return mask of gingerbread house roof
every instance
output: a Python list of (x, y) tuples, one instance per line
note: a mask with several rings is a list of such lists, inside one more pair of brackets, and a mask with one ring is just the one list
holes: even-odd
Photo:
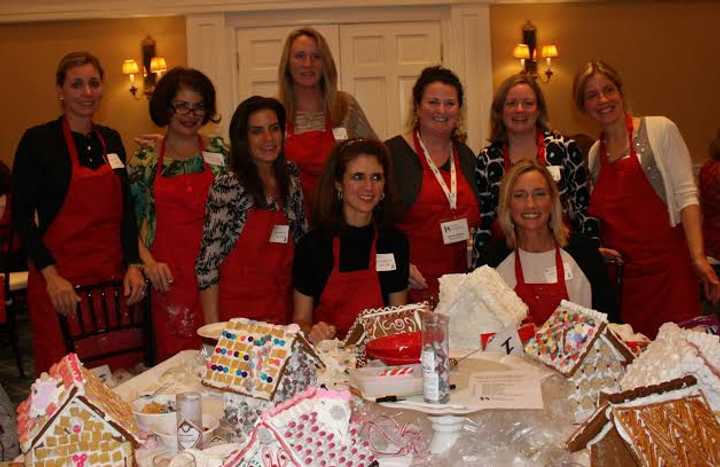
[(601, 443), (606, 465), (619, 465), (619, 458), (607, 458), (614, 453), (627, 459), (629, 452), (637, 465), (670, 465), (677, 466), (720, 465), (720, 426), (692, 376), (609, 396), (597, 411), (572, 435), (567, 444), (568, 450), (575, 451)]
[(567, 377), (571, 377), (580, 366), (595, 344), (600, 339), (605, 339), (614, 350), (616, 355), (625, 363), (631, 362), (634, 356), (631, 350), (608, 327), (607, 316), (603, 313), (563, 300), (559, 306), (548, 319), (536, 332), (525, 347), (525, 352), (532, 357), (555, 369)]
[(122, 434), (136, 446), (140, 444), (139, 429), (135, 422), (130, 405), (124, 401), (97, 377), (83, 366), (76, 354), (70, 353), (50, 368), (49, 373), (44, 373), (33, 383), (30, 394), (26, 400), (19, 404), (17, 409), (18, 431), (18, 438), (24, 452), (28, 451), (40, 440), (55, 418), (61, 414), (71, 401), (76, 398), (88, 406), (104, 420)]
[(284, 325), (276, 325), (244, 318), (234, 318), (229, 321), (226, 328), (222, 332), (212, 355), (208, 362), (203, 384), (264, 400), (272, 400), (286, 369), (286, 364), (296, 348), (312, 357), (317, 367), (323, 367), (322, 363), (314, 348), (296, 324)]
[(223, 465), (227, 467), (247, 467), (259, 465), (320, 465), (350, 467), (370, 466), (375, 460), (367, 441), (360, 437), (361, 426), (352, 416), (351, 397), (348, 391), (330, 391), (312, 387), (262, 414), (261, 419), (250, 434), (246, 443), (243, 447), (228, 457)]
[(632, 364), (627, 367), (626, 372), (621, 381), (622, 390), (628, 390), (650, 384), (654, 384), (688, 375), (694, 376), (713, 410), (720, 411), (720, 341), (717, 336), (680, 328), (674, 323), (669, 322), (662, 325), (656, 339), (649, 344), (645, 351), (636, 358)]
[(495, 269), (487, 266), (483, 266), (467, 274), (445, 274), (439, 280), (439, 303), (434, 311), (450, 315), (449, 328), (450, 348), (474, 349), (478, 347), (481, 333), (498, 332), (506, 328), (517, 328), (528, 314), (528, 307), (506, 283)]
[(363, 310), (356, 318), (349, 330), (343, 345), (355, 345), (357, 362), (359, 366), (363, 366), (365, 362), (365, 347), (367, 342), (380, 337), (402, 333), (421, 331), (420, 311), (428, 305), (424, 303), (416, 303), (400, 306), (392, 306), (381, 308)]

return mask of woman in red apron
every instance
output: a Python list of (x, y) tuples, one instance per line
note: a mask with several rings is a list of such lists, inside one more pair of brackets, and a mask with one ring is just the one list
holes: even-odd
[(496, 239), (484, 248), (481, 257), (484, 262), (495, 268), (505, 281), (529, 307), (528, 320), (539, 326), (545, 322), (563, 300), (569, 300), (582, 306), (606, 313), (611, 320), (616, 320), (617, 309), (615, 298), (602, 257), (595, 241), (576, 233), (570, 236), (563, 220), (563, 211), (558, 188), (547, 168), (537, 161), (519, 161), (510, 168), (500, 187), (500, 203), (498, 209), (498, 223), (504, 237)]
[(14, 164), (13, 223), (29, 253), (28, 304), (32, 327), (35, 370), (39, 373), (45, 371), (65, 354), (65, 346), (61, 335), (57, 313), (67, 314), (73, 311), (79, 299), (73, 287), (123, 278), (125, 295), (129, 304), (139, 301), (144, 293), (144, 278), (138, 265), (137, 234), (127, 182), (124, 161), (125, 154), (119, 134), (112, 129), (93, 124), (92, 118), (100, 102), (103, 86), (103, 71), (97, 58), (85, 52), (75, 52), (65, 56), (58, 65), (56, 87), (64, 114), (57, 120), (29, 129), (20, 141)]
[(621, 79), (613, 68), (601, 61), (590, 62), (575, 78), (574, 93), (578, 108), (599, 123), (603, 131), (590, 153), (590, 170), (595, 182), (590, 205), (590, 213), (600, 219), (602, 241), (606, 255), (621, 256), (625, 264), (621, 317), (637, 331), (654, 338), (660, 326), (667, 321), (677, 322), (694, 317), (700, 312), (698, 277), (712, 301), (720, 300), (720, 282), (705, 257), (701, 227), (701, 215), (688, 151), (676, 126), (664, 117), (634, 117), (626, 112)]
[(338, 145), (331, 154), (320, 181), (313, 211), (315, 228), (299, 243), (293, 268), (294, 294), (294, 321), (302, 327), (312, 342), (335, 338), (343, 339), (359, 313), (365, 309), (405, 304), (407, 299), (408, 264), (408, 244), (404, 235), (392, 227), (393, 208), (392, 183), (389, 154), (383, 144), (375, 140), (355, 139)]
[(279, 69), (279, 96), (288, 113), (287, 135), (285, 141), (285, 156), (298, 165), (307, 208), (309, 207), (326, 160), (336, 141), (359, 137), (372, 138), (376, 137), (360, 106), (351, 95), (337, 90), (337, 70), (331, 51), (324, 37), (313, 28), (301, 28), (290, 33), (285, 42)]
[(286, 119), (284, 108), (276, 99), (253, 96), (240, 104), (234, 114), (230, 126), (231, 150), (231, 172), (215, 178), (209, 193), (200, 252), (196, 264), (196, 271), (205, 321), (209, 323), (241, 317), (278, 324), (289, 324), (292, 314), (292, 294), (291, 271), (295, 244), (307, 229), (303, 207), (303, 198), (296, 165), (286, 161), (282, 151)]
[(195, 332), (204, 322), (195, 273), (195, 261), (199, 252), (208, 190), (215, 176), (225, 171), (226, 150), (222, 138), (204, 138), (198, 131), (209, 122), (217, 122), (214, 86), (207, 76), (197, 70), (177, 67), (167, 72), (157, 84), (150, 100), (150, 112), (153, 122), (158, 126), (167, 128), (164, 138), (155, 146), (142, 147), (129, 162), (129, 176), (140, 233), (140, 253), (146, 275), (153, 284), (152, 311), (157, 358), (160, 362), (182, 350), (200, 347), (200, 339)]
[(536, 80), (523, 73), (511, 76), (501, 83), (495, 92), (491, 109), (491, 130), (490, 143), (479, 152), (477, 159), (476, 182), (481, 195), (481, 225), (475, 239), (475, 247), (480, 248), (493, 237), (503, 237), (497, 221), (497, 211), (499, 204), (499, 190), (502, 179), (513, 164), (523, 160), (534, 160), (547, 167), (558, 187), (566, 223), (571, 230), (592, 237), (599, 236), (597, 219), (587, 216), (589, 201), (589, 179), (582, 155), (575, 141), (551, 130), (548, 124), (548, 110), (542, 91)]
[(463, 143), (462, 124), (463, 88), (457, 76), (450, 70), (440, 67), (429, 67), (423, 71), (413, 87), (413, 107), (407, 133), (385, 141), (393, 157), (393, 167), (398, 188), (405, 211), (401, 216), (398, 226), (408, 237), (410, 244), (410, 301), (419, 301), (437, 297), (439, 276), (450, 273), (465, 273), (468, 269), (472, 244), (472, 236), (480, 221), (479, 206), (479, 194), (473, 182), (475, 161), (472, 151)]

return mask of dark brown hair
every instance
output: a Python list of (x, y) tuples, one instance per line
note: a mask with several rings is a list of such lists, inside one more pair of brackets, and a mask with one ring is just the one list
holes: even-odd
[(335, 183), (341, 183), (349, 163), (361, 155), (367, 155), (375, 157), (383, 168), (384, 184), (384, 197), (375, 208), (373, 214), (373, 222), (377, 225), (388, 226), (393, 223), (397, 208), (395, 200), (392, 161), (385, 145), (379, 141), (361, 138), (347, 140), (338, 144), (334, 147), (326, 162), (314, 196), (314, 203), (312, 211), (314, 226), (332, 233), (337, 232), (346, 225), (343, 213), (343, 201), (339, 199)]
[(716, 160), (720, 160), (720, 131), (719, 129), (715, 137), (711, 142), (708, 149), (710, 158)]
[(529, 86), (535, 95), (539, 112), (536, 124), (537, 127), (544, 131), (549, 130), (547, 105), (543, 94), (540, 87), (535, 80), (524, 74), (520, 73), (511, 76), (502, 82), (496, 91), (491, 106), (491, 132), (490, 141), (494, 143), (504, 143), (508, 141), (507, 131), (503, 119), (503, 112), (507, 96), (513, 87), (523, 84)]
[(277, 158), (273, 163), (273, 168), (280, 193), (282, 204), (286, 206), (288, 202), (289, 186), (289, 177), (286, 160), (283, 149), (286, 120), (285, 109), (277, 99), (257, 96), (252, 96), (239, 104), (231, 120), (229, 130), (231, 146), (230, 163), (231, 169), (246, 190), (252, 195), (255, 205), (261, 207), (266, 206), (265, 190), (256, 165), (252, 157), (248, 142), (249, 120), (254, 113), (261, 110), (269, 110), (275, 113), (282, 133), (281, 150)]
[(59, 62), (56, 72), (56, 85), (62, 87), (64, 84), (66, 76), (68, 70), (75, 67), (91, 64), (97, 71), (100, 76), (101, 82), (104, 78), (104, 71), (97, 57), (86, 51), (79, 51), (66, 54)]
[(414, 85), (412, 90), (411, 105), (409, 110), (405, 128), (406, 132), (413, 132), (418, 123), (417, 118), (417, 110), (422, 100), (427, 86), (433, 83), (438, 82), (454, 87), (456, 91), (458, 100), (458, 106), (460, 110), (458, 117), (458, 125), (453, 132), (451, 138), (457, 141), (464, 142), (466, 135), (463, 127), (464, 113), (464, 92), (462, 84), (458, 76), (451, 70), (438, 65), (427, 67), (422, 70)]
[(216, 91), (210, 79), (203, 73), (196, 69), (180, 67), (175, 67), (163, 75), (156, 85), (149, 102), (149, 110), (152, 121), (158, 126), (163, 127), (168, 125), (173, 112), (170, 104), (182, 87), (183, 88), (196, 92), (201, 96), (206, 109), (202, 122), (203, 126), (209, 122), (218, 123), (221, 117), (216, 112)]

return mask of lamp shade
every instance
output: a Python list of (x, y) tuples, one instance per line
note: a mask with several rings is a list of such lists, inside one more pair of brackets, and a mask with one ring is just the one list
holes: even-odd
[(134, 59), (125, 59), (122, 65), (122, 73), (126, 75), (135, 74), (139, 73), (139, 67), (137, 63)]
[(517, 44), (513, 51), (513, 57), (517, 59), (529, 59), (530, 57), (529, 48), (527, 44)]
[(557, 48), (554, 44), (550, 44), (552, 45), (546, 45), (542, 47), (542, 51), (541, 51), (543, 59), (544, 58), (556, 58), (559, 56)]
[(156, 56), (151, 59), (150, 70), (153, 73), (161, 73), (167, 70), (166, 62), (164, 58)]

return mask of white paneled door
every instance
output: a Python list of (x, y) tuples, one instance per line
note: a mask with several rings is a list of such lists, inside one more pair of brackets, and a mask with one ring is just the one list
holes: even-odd
[[(326, 38), (334, 56), (339, 74), (339, 87), (355, 96), (360, 103), (379, 138), (384, 139), (401, 132), (406, 118), (413, 84), (424, 67), (442, 62), (442, 41), (440, 21), (418, 21), (409, 22), (367, 23), (313, 26)], [(291, 25), (256, 28), (240, 28), (236, 30), (238, 55), (237, 78), (239, 102), (252, 94), (272, 96), (277, 95), (277, 69), (286, 36), (298, 26)]]
[(422, 69), (441, 62), (441, 30), (439, 22), (423, 21), (415, 22), (381, 23), (345, 25), (340, 25), (341, 73), (341, 88), (354, 95), (361, 104), (378, 136), (382, 139), (401, 133), (407, 116), (413, 86)]
[[(299, 26), (290, 25), (286, 26), (253, 28), (238, 28), (236, 34), (238, 56), (237, 71), (238, 97), (238, 103), (254, 94), (268, 97), (277, 96), (278, 86), (277, 82), (278, 72), (278, 66), (286, 37)], [(340, 53), (338, 25), (313, 25), (325, 38), (336, 60)]]

